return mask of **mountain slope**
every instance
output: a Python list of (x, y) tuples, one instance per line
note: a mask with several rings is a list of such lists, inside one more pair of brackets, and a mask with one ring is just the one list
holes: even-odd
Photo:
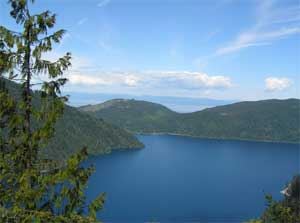
[(161, 105), (154, 103), (134, 100), (120, 99), (115, 99), (93, 106), (84, 106), (79, 108), (80, 111), (84, 111), (89, 113), (98, 118), (103, 118), (109, 122), (126, 129), (132, 132), (154, 132), (157, 130), (165, 132), (171, 131), (175, 126), (171, 123), (174, 121), (174, 117), (178, 114)]
[(241, 102), (223, 106), (219, 106), (192, 113), (176, 113), (161, 105), (142, 101), (117, 99), (109, 101), (102, 104), (80, 107), (79, 110), (84, 111), (98, 118), (102, 118), (107, 121), (135, 133), (163, 133), (187, 135), (196, 137), (211, 138), (236, 139), (249, 140), (287, 142), (296, 143), (300, 141), (299, 114), (300, 116), (300, 100), (296, 99), (278, 100), (268, 100), (248, 102)]
[(286, 100), (269, 100), (250, 102), (244, 102), (223, 106), (221, 106), (194, 113), (188, 114), (185, 117), (186, 123), (191, 127), (191, 131), (194, 136), (228, 138), (243, 139), (265, 141), (300, 142), (299, 114), (300, 110), (300, 100), (294, 99), (290, 99)]
[[(100, 119), (97, 119), (81, 112), (75, 108), (66, 105), (65, 108), (64, 115), (59, 120), (56, 125), (56, 130), (54, 138), (52, 138), (46, 148), (43, 150), (41, 155), (48, 158), (63, 159), (80, 150), (86, 145), (88, 148), (88, 152), (95, 155), (109, 152), (113, 149), (126, 148), (140, 148), (144, 146), (131, 134)], [(20, 88), (18, 84), (5, 80), (6, 86), (11, 94), (17, 97), (20, 95)], [(36, 93), (35, 92), (33, 102), (36, 106), (40, 103)]]

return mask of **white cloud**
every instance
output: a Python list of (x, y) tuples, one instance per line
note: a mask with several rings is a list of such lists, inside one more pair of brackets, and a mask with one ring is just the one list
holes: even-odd
[(77, 25), (81, 26), (82, 25), (88, 21), (88, 17), (87, 19), (86, 17), (81, 19), (77, 22)]
[(176, 83), (180, 86), (180, 85), (191, 88), (228, 88), (232, 86), (232, 85), (231, 81), (229, 77), (219, 75), (213, 76), (209, 75), (205, 73), (196, 72), (182, 71), (184, 72), (172, 71), (168, 71), (164, 72), (160, 72), (159, 74), (159, 78), (169, 83), (171, 82), (175, 82)]
[(67, 77), (69, 80), (70, 84), (76, 85), (80, 85), (81, 87), (86, 88), (88, 89), (90, 86), (97, 87), (109, 86), (113, 86), (118, 87), (116, 86), (132, 87), (137, 86), (140, 80), (138, 76), (130, 74), (131, 73), (121, 72), (116, 72), (92, 71), (92, 72), (87, 69), (87, 70), (84, 75), (81, 71), (76, 70), (72, 70), (68, 73)]
[(218, 75), (209, 75), (204, 73), (183, 71), (184, 72), (174, 71), (152, 71), (136, 72), (114, 71), (109, 72), (101, 71), (94, 71), (90, 72), (86, 71), (85, 74), (76, 70), (70, 72), (68, 76), (71, 84), (82, 85), (82, 87), (86, 87), (99, 85), (103, 85), (115, 87), (132, 87), (144, 89), (146, 88), (151, 89), (154, 91), (162, 91), (166, 89), (176, 91), (178, 88), (190, 90), (202, 90), (213, 89), (217, 90), (229, 88), (233, 85), (230, 78), (226, 76)]
[(110, 3), (110, 0), (104, 0), (100, 1), (97, 5), (97, 7), (103, 7)]
[(275, 40), (295, 34), (300, 33), (300, 29), (299, 25), (294, 22), (300, 21), (299, 10), (298, 5), (292, 6), (286, 8), (276, 7), (275, 1), (271, 0), (260, 1), (260, 3), (258, 6), (256, 14), (257, 20), (254, 26), (245, 31), (241, 33), (232, 41), (226, 45), (217, 49), (215, 52), (216, 56), (224, 55), (230, 53), (236, 52), (243, 49), (251, 47), (258, 46), (269, 45)]
[(268, 91), (280, 91), (284, 90), (288, 88), (292, 85), (292, 81), (290, 79), (282, 77), (282, 78), (273, 77), (269, 77), (265, 79), (265, 84), (267, 92)]

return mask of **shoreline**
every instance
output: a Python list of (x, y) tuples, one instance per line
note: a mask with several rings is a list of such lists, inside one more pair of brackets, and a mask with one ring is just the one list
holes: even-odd
[(132, 134), (137, 135), (161, 135), (174, 136), (178, 136), (192, 138), (201, 139), (205, 139), (224, 140), (231, 140), (236, 141), (255, 142), (274, 143), (290, 144), (295, 145), (295, 144), (300, 146), (300, 140), (299, 142), (281, 141), (263, 140), (250, 139), (234, 138), (220, 138), (214, 137), (196, 136), (186, 134), (174, 133), (155, 132), (151, 133), (139, 132), (131, 132)]

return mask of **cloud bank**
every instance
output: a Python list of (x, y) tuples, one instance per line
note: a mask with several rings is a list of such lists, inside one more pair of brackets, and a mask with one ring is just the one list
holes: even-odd
[(95, 74), (82, 74), (77, 71), (69, 72), (68, 78), (72, 84), (89, 85), (119, 85), (132, 86), (145, 85), (169, 87), (175, 87), (179, 86), (192, 89), (198, 88), (201, 89), (225, 89), (231, 87), (232, 85), (231, 79), (229, 77), (220, 75), (209, 75), (205, 73), (184, 71), (183, 72), (175, 71), (152, 71), (136, 72), (114, 71), (109, 72), (99, 71)]
[(161, 95), (187, 96), (200, 95), (205, 95), (209, 92), (214, 92), (212, 91), (220, 92), (225, 91), (233, 86), (232, 80), (229, 76), (219, 75), (211, 75), (199, 72), (181, 71), (119, 71), (121, 70), (113, 71), (90, 70), (87, 68), (83, 73), (81, 69), (71, 69), (68, 73), (67, 78), (69, 79), (68, 90), (79, 91), (83, 90), (90, 92), (111, 92), (140, 95), (138, 94)]

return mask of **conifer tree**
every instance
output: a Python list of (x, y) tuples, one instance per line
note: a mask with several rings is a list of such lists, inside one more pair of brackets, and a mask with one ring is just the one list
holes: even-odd
[[(52, 50), (53, 44), (59, 43), (65, 33), (65, 30), (52, 31), (56, 22), (56, 15), (48, 11), (32, 15), (29, 7), (33, 7), (34, 0), (8, 0), (12, 8), (10, 14), (20, 28), (17, 32), (0, 25), (0, 222), (15, 222), (22, 223), (43, 222), (47, 223), (58, 222), (80, 222), (84, 223), (96, 222), (96, 212), (102, 208), (106, 194), (100, 194), (90, 205), (86, 205), (84, 191), (94, 167), (83, 168), (80, 163), (88, 157), (86, 148), (74, 155), (64, 162), (57, 162), (50, 160), (43, 160), (39, 157), (39, 153), (45, 146), (54, 133), (54, 127), (57, 120), (62, 114), (67, 97), (61, 95), (61, 87), (68, 81), (62, 75), (71, 65), (71, 54), (67, 53), (54, 62), (43, 59), (43, 55)], [(18, 96), (13, 96), (5, 87), (5, 78), (21, 83), (22, 93)], [(43, 103), (34, 106), (32, 89), (34, 85), (40, 86), (38, 95)], [(33, 80), (45, 79), (37, 83)]]

